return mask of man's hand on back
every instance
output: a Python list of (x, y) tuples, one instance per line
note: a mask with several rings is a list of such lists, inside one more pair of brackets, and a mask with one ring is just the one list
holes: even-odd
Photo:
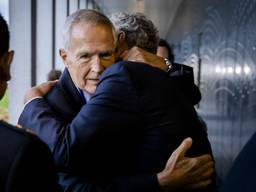
[(54, 86), (58, 81), (59, 80), (54, 80), (56, 81), (48, 81), (37, 86), (35, 86), (28, 90), (25, 95), (24, 99), (24, 103), (26, 103), (34, 98), (39, 97), (44, 97)]
[(166, 71), (168, 70), (168, 66), (165, 63), (164, 58), (160, 57), (155, 54), (153, 54), (142, 49), (138, 47), (133, 47), (133, 48), (127, 51), (126, 51), (120, 56), (122, 60), (128, 61), (141, 62), (148, 64), (152, 66), (160, 69), (164, 71)]
[(172, 154), (167, 163), (165, 169), (161, 172), (157, 174), (158, 180), (161, 188), (165, 191), (175, 191), (181, 189), (181, 190), (190, 189), (202, 188), (208, 186), (212, 182), (210, 178), (214, 171), (214, 164), (212, 159), (210, 155), (203, 155), (198, 157), (192, 158), (185, 157), (186, 151), (190, 148), (192, 144), (192, 139), (187, 137), (182, 143)]

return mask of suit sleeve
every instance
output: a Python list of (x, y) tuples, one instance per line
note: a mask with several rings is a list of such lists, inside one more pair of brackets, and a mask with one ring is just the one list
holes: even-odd
[[(107, 147), (98, 145), (106, 141), (105, 145), (112, 147), (120, 142), (124, 142), (122, 137), (128, 137), (125, 135), (132, 133), (132, 130), (137, 123), (139, 119), (137, 97), (131, 82), (125, 71), (121, 69), (110, 68), (114, 70), (106, 70), (105, 74), (100, 82), (94, 95), (88, 103), (82, 107), (80, 111), (73, 120), (69, 124), (65, 124), (65, 121), (58, 117), (57, 113), (52, 109), (44, 99), (35, 99), (26, 105), (19, 119), (19, 124), (25, 127), (30, 128), (45, 142), (48, 144), (53, 153), (56, 164), (60, 167), (70, 167), (73, 169), (82, 153), (85, 154), (95, 155), (93, 151), (97, 149), (101, 151), (100, 147)], [(86, 160), (87, 162), (91, 156), (87, 155)]]
[[(91, 155), (93, 156), (95, 151), (104, 153), (99, 144), (103, 140), (109, 148), (118, 145), (118, 142), (122, 142), (125, 138), (132, 131), (127, 128), (132, 129), (138, 120), (139, 117), (138, 110), (137, 96), (130, 80), (125, 71), (117, 66), (116, 70), (106, 70), (104, 75), (98, 86), (95, 94), (88, 103), (84, 106), (70, 124), (64, 124), (63, 122), (43, 99), (37, 99), (28, 104), (21, 115), (19, 121), (21, 125), (32, 128), (41, 139), (49, 145), (53, 153), (56, 164), (60, 167), (64, 167), (71, 171), (74, 166), (76, 170), (80, 168), (75, 166), (80, 164), (82, 160), (89, 160)], [(74, 184), (75, 188), (80, 188), (86, 191), (135, 191), (149, 191), (149, 189), (154, 189), (154, 191), (159, 191), (156, 175), (142, 175), (138, 176), (114, 179), (102, 185), (96, 185), (89, 182), (80, 182)], [(88, 155), (84, 158), (80, 157), (82, 153)], [(76, 161), (80, 158), (79, 162)]]
[(171, 83), (175, 84), (180, 91), (180, 93), (184, 95), (190, 102), (191, 104), (195, 105), (199, 103), (201, 99), (201, 93), (197, 85), (195, 85), (194, 80), (193, 68), (185, 65), (181, 64), (174, 63), (172, 68), (169, 73)]

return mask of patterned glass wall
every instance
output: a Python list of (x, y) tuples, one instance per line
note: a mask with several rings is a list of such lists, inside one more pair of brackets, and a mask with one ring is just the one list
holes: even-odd
[(218, 175), (220, 179), (224, 179), (234, 159), (247, 141), (256, 129), (256, 45), (256, 0), (184, 0), (180, 6), (173, 24), (168, 33), (168, 41), (173, 44), (177, 62), (185, 63), (194, 67), (195, 73), (195, 78), (201, 89), (203, 98), (198, 108), (199, 112), (208, 125), (208, 132), (215, 156)]

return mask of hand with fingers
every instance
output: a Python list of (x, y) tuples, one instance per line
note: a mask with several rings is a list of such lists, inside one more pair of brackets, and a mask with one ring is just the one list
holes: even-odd
[(168, 160), (166, 166), (163, 171), (157, 174), (158, 180), (161, 188), (165, 191), (189, 190), (205, 187), (209, 185), (212, 182), (211, 177), (214, 172), (214, 163), (210, 155), (203, 155), (198, 157), (190, 158), (185, 156), (186, 151), (190, 148), (192, 144), (192, 139), (187, 137), (181, 144), (172, 154)]
[(153, 54), (144, 50), (136, 46), (131, 49), (127, 51), (126, 51), (120, 56), (122, 60), (128, 61), (141, 62), (148, 64), (151, 66), (158, 68), (164, 71), (166, 71), (168, 70), (168, 66), (165, 63), (164, 58), (160, 57), (155, 54)]
[(29, 89), (26, 93), (24, 99), (24, 103), (26, 103), (34, 98), (39, 97), (44, 97), (54, 86), (58, 81), (59, 80), (55, 80), (53, 81), (48, 81), (37, 86), (35, 86)]

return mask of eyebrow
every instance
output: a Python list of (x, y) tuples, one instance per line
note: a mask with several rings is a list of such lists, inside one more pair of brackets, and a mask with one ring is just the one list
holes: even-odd
[(106, 50), (102, 51), (90, 52), (88, 51), (89, 52), (85, 51), (84, 51), (78, 54), (79, 57), (83, 55), (87, 55), (90, 56), (96, 54), (97, 54), (101, 55), (110, 53), (111, 54), (115, 53), (115, 50)]

